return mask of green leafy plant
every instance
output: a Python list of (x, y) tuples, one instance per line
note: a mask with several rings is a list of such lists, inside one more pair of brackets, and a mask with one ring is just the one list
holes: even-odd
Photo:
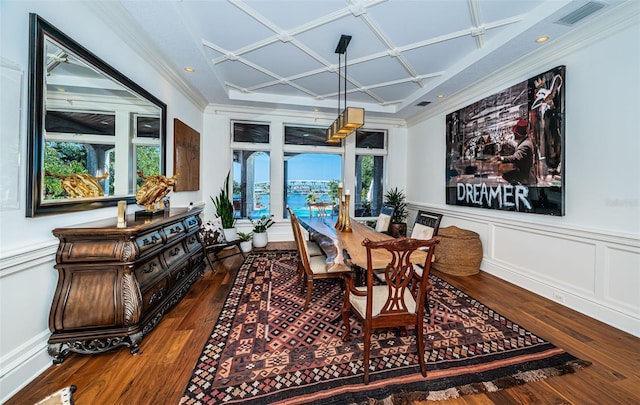
[(244, 232), (237, 232), (237, 235), (240, 240), (245, 242), (247, 241), (251, 241), (253, 236), (253, 232), (246, 233)]
[(261, 218), (255, 221), (250, 217), (249, 218), (250, 221), (253, 226), (253, 232), (256, 233), (262, 233), (266, 232), (268, 228), (272, 226), (275, 222), (273, 220), (273, 215), (269, 216), (265, 215), (262, 215)]
[(232, 201), (228, 192), (229, 188), (230, 173), (228, 171), (223, 188), (221, 187), (219, 195), (215, 197), (210, 197), (214, 205), (216, 213), (216, 216), (220, 218), (222, 223), (223, 228), (228, 229), (235, 227), (236, 220)]
[(408, 212), (406, 202), (406, 196), (402, 190), (399, 191), (397, 187), (388, 190), (385, 195), (385, 204), (395, 205), (395, 210), (393, 215), (390, 222), (397, 223), (404, 223), (408, 215)]

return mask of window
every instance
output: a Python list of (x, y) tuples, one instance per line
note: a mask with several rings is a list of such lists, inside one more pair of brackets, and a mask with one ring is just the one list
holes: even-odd
[[(338, 203), (337, 198), (338, 184), (341, 180), (342, 156), (334, 154), (306, 153), (285, 153), (284, 171), (285, 207), (284, 218), (288, 217), (286, 210), (287, 205), (298, 217), (309, 217), (308, 202), (331, 202)], [(337, 211), (337, 204), (335, 210)]]
[(342, 142), (331, 143), (327, 143), (326, 128), (305, 127), (295, 126), (285, 126), (285, 145), (292, 145), (319, 146), (338, 148), (342, 148)]
[(233, 136), (232, 138), (233, 142), (248, 143), (256, 143), (269, 144), (270, 139), (269, 134), (269, 126), (266, 124), (261, 124), (238, 122), (233, 122)]
[(257, 218), (261, 216), (270, 214), (270, 163), (269, 144), (270, 140), (268, 124), (234, 122), (232, 127), (233, 153), (233, 165), (232, 169), (233, 187), (233, 204), (236, 217), (241, 218)]
[[(141, 171), (147, 176), (159, 175), (161, 166), (160, 157), (160, 119), (157, 117), (152, 117), (141, 115), (135, 115), (134, 137), (132, 141), (134, 147), (134, 151), (133, 155), (135, 163), (133, 166), (135, 171), (132, 176), (136, 179), (136, 190), (143, 185), (145, 181), (136, 174)], [(110, 170), (114, 167), (110, 161)]]
[(383, 203), (384, 171), (384, 158), (386, 154), (386, 133), (381, 131), (356, 130), (356, 149), (355, 168), (356, 180), (354, 198), (354, 217), (361, 217), (378, 216)]
[(46, 199), (63, 199), (76, 197), (72, 193), (70, 196), (64, 186), (65, 177), (74, 174), (89, 174), (96, 177), (99, 185), (105, 195), (114, 195), (114, 184), (110, 180), (115, 178), (115, 174), (110, 172), (109, 178), (105, 179), (102, 177), (107, 170), (111, 171), (115, 144), (115, 114), (94, 112), (60, 111), (47, 111), (45, 122), (45, 137), (44, 166), (45, 172), (43, 196)]

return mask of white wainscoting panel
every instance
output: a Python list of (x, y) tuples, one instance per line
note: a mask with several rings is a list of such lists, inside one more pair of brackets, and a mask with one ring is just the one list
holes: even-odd
[(33, 245), (18, 250), (3, 252), (0, 261), (0, 317), (3, 321), (0, 325), (0, 339), (2, 343), (0, 354), (0, 403), (5, 401), (47, 368), (52, 366), (52, 359), (47, 353), (47, 343), (50, 333), (48, 326), (48, 316), (57, 282), (57, 272), (54, 268), (55, 263), (56, 241)]
[(530, 276), (544, 281), (550, 285), (560, 285), (565, 288), (578, 290), (584, 294), (591, 295), (595, 293), (595, 260), (596, 250), (595, 243), (588, 241), (584, 242), (562, 235), (558, 235), (552, 238), (549, 234), (545, 234), (534, 231), (506, 226), (496, 225), (494, 237), (490, 243), (493, 248), (493, 254), (488, 258), (502, 263)]
[(639, 291), (640, 281), (640, 249), (634, 249), (630, 247), (625, 247), (605, 246), (605, 257), (603, 291), (603, 299), (611, 305), (621, 309), (630, 314), (640, 318), (640, 295)]
[(554, 224), (552, 219), (528, 215), (517, 216), (489, 210), (469, 209), (445, 206), (430, 206), (408, 202), (410, 227), (418, 210), (425, 210), (444, 214), (441, 227), (454, 226), (475, 231), (480, 235), (484, 254), (481, 270), (617, 328), (640, 337), (640, 238), (634, 235), (608, 234), (599, 230), (576, 229)]

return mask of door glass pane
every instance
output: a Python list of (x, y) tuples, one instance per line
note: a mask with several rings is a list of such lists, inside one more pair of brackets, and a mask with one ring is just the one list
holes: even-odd
[(311, 200), (318, 202), (333, 202), (337, 204), (337, 186), (342, 176), (341, 170), (342, 166), (342, 156), (333, 154), (295, 153), (285, 153), (284, 172), (285, 208), (283, 213), (284, 217), (288, 218), (287, 204), (298, 217), (309, 217), (309, 211), (307, 202)]
[(361, 217), (377, 216), (379, 214), (383, 199), (383, 186), (384, 160), (383, 156), (361, 155), (356, 155), (356, 189), (354, 195), (354, 217)]
[(268, 152), (264, 151), (255, 151), (235, 150), (233, 153), (233, 202), (235, 214), (237, 218), (258, 218), (264, 215), (269, 215), (270, 211), (270, 157)]

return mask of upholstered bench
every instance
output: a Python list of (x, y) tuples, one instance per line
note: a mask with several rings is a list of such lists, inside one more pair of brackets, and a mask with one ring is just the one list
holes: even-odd
[(483, 255), (482, 245), (478, 234), (472, 231), (458, 228), (454, 226), (449, 227), (441, 227), (438, 233), (440, 239), (440, 243), (436, 249), (434, 262), (432, 268), (444, 273), (459, 276), (464, 276), (478, 274)]

